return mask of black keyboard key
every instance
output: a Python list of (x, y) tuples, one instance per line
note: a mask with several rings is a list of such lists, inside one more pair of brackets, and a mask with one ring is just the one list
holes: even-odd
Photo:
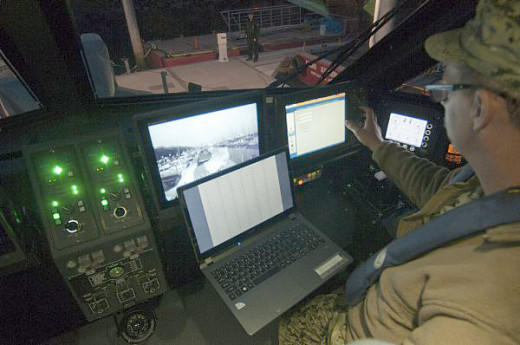
[(272, 268), (253, 280), (254, 285), (258, 285), (262, 282), (269, 278), (280, 271), (282, 269), (278, 266), (271, 267)]

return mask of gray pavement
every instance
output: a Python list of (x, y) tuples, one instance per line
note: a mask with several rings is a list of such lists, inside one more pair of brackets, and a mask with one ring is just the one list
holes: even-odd
[[(129, 75), (120, 75), (115, 77), (119, 86), (148, 93), (161, 94), (163, 90), (161, 75), (162, 70), (167, 72), (167, 83), (169, 93), (187, 92), (189, 82), (195, 83), (202, 86), (202, 91), (208, 91), (238, 89), (264, 88), (274, 81), (273, 73), (282, 60), (287, 57), (291, 57), (304, 49), (301, 47), (260, 53), (258, 62), (246, 61), (246, 56), (230, 57), (228, 62), (221, 62), (215, 60), (146, 71), (133, 73)], [(305, 46), (306, 53), (321, 49), (323, 45)], [(329, 43), (329, 47), (335, 45)]]

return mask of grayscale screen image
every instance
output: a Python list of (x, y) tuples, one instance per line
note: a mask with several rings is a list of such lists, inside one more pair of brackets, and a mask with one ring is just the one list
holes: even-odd
[(171, 201), (177, 199), (177, 189), (181, 186), (259, 156), (258, 118), (256, 102), (180, 119), (149, 125), (148, 128), (166, 200)]

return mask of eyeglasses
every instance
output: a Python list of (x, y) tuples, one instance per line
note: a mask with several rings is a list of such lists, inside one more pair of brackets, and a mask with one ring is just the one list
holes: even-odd
[(474, 89), (481, 88), (478, 86), (467, 84), (431, 84), (425, 86), (425, 89), (429, 91), (431, 99), (435, 102), (441, 103), (447, 100), (449, 92), (465, 89), (473, 88)]

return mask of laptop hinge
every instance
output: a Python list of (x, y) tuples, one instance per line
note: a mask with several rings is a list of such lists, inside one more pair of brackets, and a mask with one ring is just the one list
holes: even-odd
[(208, 257), (208, 259), (207, 257), (201, 265), (200, 268), (205, 268), (211, 265), (212, 263), (213, 265), (213, 259), (210, 257)]

